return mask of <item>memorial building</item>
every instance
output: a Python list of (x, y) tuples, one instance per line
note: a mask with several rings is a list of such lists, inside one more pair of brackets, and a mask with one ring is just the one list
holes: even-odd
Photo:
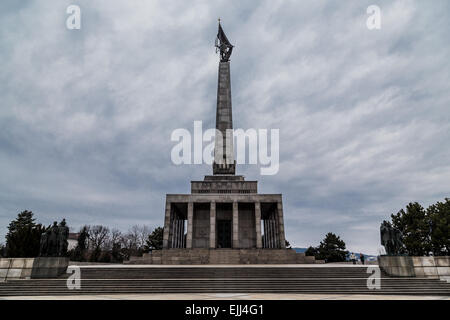
[[(217, 49), (220, 53), (218, 76), (216, 118), (216, 128), (222, 135), (215, 135), (215, 158), (212, 168), (213, 174), (205, 176), (202, 181), (191, 181), (191, 194), (166, 194), (163, 250), (155, 251), (150, 255), (146, 254), (144, 259), (151, 263), (176, 264), (219, 263), (297, 263), (314, 262), (314, 258), (295, 253), (292, 249), (286, 249), (282, 198), (282, 194), (258, 194), (257, 181), (246, 181), (243, 175), (236, 175), (236, 162), (233, 157), (227, 157), (227, 150), (233, 150), (232, 139), (227, 139), (227, 129), (233, 129), (230, 68), (230, 58), (233, 48), (219, 23), (216, 45)], [(223, 148), (223, 152), (218, 152), (218, 148)]]

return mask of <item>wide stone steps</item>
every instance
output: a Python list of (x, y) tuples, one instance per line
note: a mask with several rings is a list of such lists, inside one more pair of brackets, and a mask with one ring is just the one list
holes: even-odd
[(215, 278), (219, 277), (228, 278), (263, 278), (267, 277), (288, 278), (296, 278), (301, 277), (308, 278), (313, 276), (330, 278), (337, 277), (347, 277), (351, 278), (357, 276), (367, 278), (366, 268), (299, 268), (278, 268), (274, 267), (262, 268), (239, 268), (233, 267), (219, 268), (135, 268), (127, 270), (122, 270), (115, 268), (102, 268), (96, 269), (86, 268), (82, 269), (82, 277), (88, 279), (94, 279), (103, 278), (106, 273), (109, 279), (114, 279), (169, 278), (173, 277), (180, 278)]
[(69, 290), (66, 283), (68, 275), (64, 275), (57, 279), (12, 280), (0, 284), (0, 296), (61, 295), (125, 294), (176, 293), (285, 293), (326, 294), (369, 294), (410, 295), (437, 295), (450, 296), (450, 283), (437, 279), (415, 278), (393, 278), (381, 275), (381, 290), (368, 290), (367, 285), (367, 278), (371, 275), (366, 273), (367, 267), (317, 267), (313, 268), (301, 267), (168, 267), (149, 268), (129, 267), (124, 266), (112, 268), (104, 267), (81, 267), (81, 290)]

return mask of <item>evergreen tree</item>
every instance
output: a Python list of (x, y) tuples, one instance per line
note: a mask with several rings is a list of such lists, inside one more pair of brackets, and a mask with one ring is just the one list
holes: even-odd
[(17, 218), (10, 223), (8, 227), (8, 232), (6, 236), (6, 253), (8, 257), (36, 257), (39, 255), (41, 234), (46, 230), (42, 225), (36, 224), (31, 211), (25, 210), (18, 214)]
[(402, 208), (396, 215), (391, 215), (393, 226), (401, 231), (403, 235), (403, 243), (406, 250), (410, 256), (421, 256), (426, 255), (431, 251), (430, 238), (430, 225), (429, 220), (427, 217), (425, 209), (418, 202), (408, 204), (405, 212)]
[(158, 227), (153, 230), (153, 231), (148, 237), (146, 244), (147, 249), (159, 250), (162, 249), (163, 243), (163, 229), (162, 227)]
[(309, 246), (305, 252), (305, 256), (316, 256), (318, 252), (317, 253), (317, 248), (310, 246), (310, 248)]
[(2, 244), (0, 244), (0, 258), (2, 257), (6, 257), (6, 249), (4, 245)]
[(88, 231), (88, 230), (87, 226), (84, 226), (80, 231), (77, 241), (77, 245), (75, 249), (71, 258), (72, 260), (77, 261), (84, 261), (85, 259), (85, 255), (87, 247)]
[(312, 248), (309, 253), (315, 251), (314, 255), (317, 259), (324, 260), (327, 262), (339, 262), (346, 261), (346, 257), (348, 253), (346, 250), (346, 246), (344, 241), (338, 236), (330, 232), (326, 234), (324, 239), (317, 248)]
[(450, 199), (446, 198), (444, 203), (438, 202), (428, 207), (427, 211), (427, 215), (430, 226), (430, 244), (431, 250), (434, 255), (438, 256), (443, 255), (450, 255)]

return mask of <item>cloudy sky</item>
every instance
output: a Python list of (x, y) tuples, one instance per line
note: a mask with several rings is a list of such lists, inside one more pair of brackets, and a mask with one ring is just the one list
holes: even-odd
[[(165, 193), (190, 193), (190, 179), (198, 180), (212, 171), (208, 165), (173, 165), (170, 159), (171, 132), (178, 127), (193, 130), (193, 120), (202, 120), (206, 129), (215, 124), (217, 72), (218, 57), (213, 46), (219, 16), (230, 41), (235, 45), (231, 65), (234, 127), (239, 128), (280, 128), (280, 169), (277, 175), (261, 177), (258, 166), (241, 166), (238, 173), (259, 181), (260, 193), (283, 193), (286, 238), (297, 247), (316, 246), (327, 232), (335, 232), (344, 239), (349, 250), (376, 254), (379, 248), (379, 224), (412, 200), (425, 206), (450, 196), (450, 23), (450, 3), (446, 1), (236, 1), (103, 1), (74, 0), (48, 1), (2, 0), (0, 4), (0, 242), (5, 238), (7, 224), (23, 209), (33, 210), (38, 221), (47, 224), (65, 217), (74, 231), (84, 224), (103, 224), (126, 231), (132, 224), (163, 225)], [(381, 7), (381, 30), (368, 30), (366, 9), (371, 3)], [(81, 30), (68, 30), (66, 9), (72, 3), (81, 7)]]

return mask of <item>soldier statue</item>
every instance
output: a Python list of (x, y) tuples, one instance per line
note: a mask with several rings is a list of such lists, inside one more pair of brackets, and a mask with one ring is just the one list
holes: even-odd
[(50, 230), (48, 230), (41, 234), (40, 247), (40, 252), (39, 256), (44, 256), (47, 254), (48, 250), (48, 241), (50, 234)]
[(393, 227), (390, 222), (384, 221), (383, 222), (380, 227), (380, 231), (381, 243), (385, 248), (387, 255), (398, 255), (403, 253), (403, 244), (402, 240), (403, 236), (402, 232), (398, 229)]
[(68, 238), (69, 233), (69, 229), (66, 225), (66, 222), (64, 218), (59, 225), (58, 228), (58, 235), (57, 239), (58, 247), (58, 256), (65, 256), (67, 252), (68, 244), (67, 238)]
[(230, 43), (223, 30), (220, 23), (220, 19), (219, 18), (218, 32), (215, 43), (216, 51), (220, 51), (221, 61), (222, 62), (228, 62), (232, 53), (233, 49), (234, 46)]
[(69, 230), (66, 224), (65, 218), (59, 224), (55, 221), (52, 226), (47, 229), (41, 236), (40, 245), (40, 252), (39, 256), (44, 257), (58, 257), (65, 256), (67, 252)]
[(56, 220), (51, 227), (50, 229), (50, 233), (48, 241), (47, 257), (48, 256), (52, 257), (57, 256), (58, 240), (58, 226)]

